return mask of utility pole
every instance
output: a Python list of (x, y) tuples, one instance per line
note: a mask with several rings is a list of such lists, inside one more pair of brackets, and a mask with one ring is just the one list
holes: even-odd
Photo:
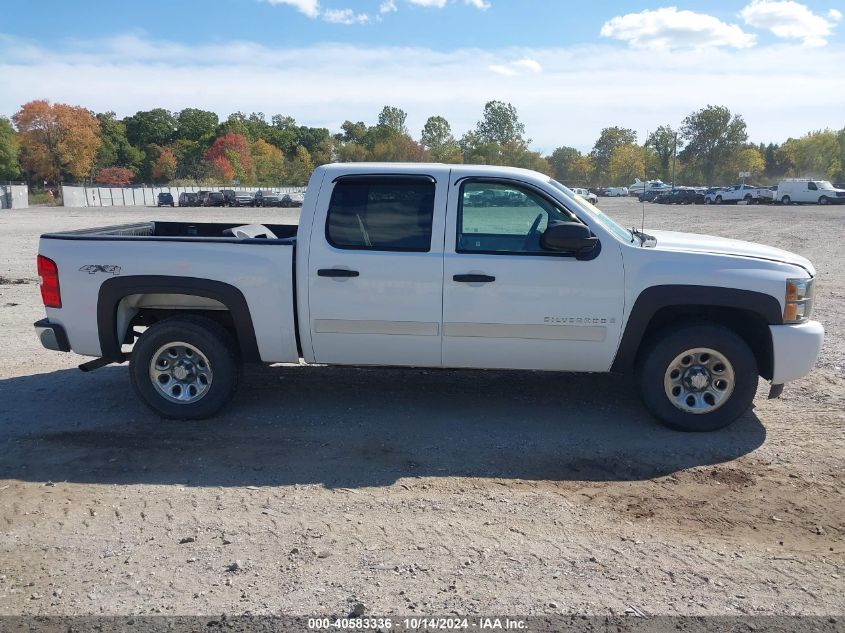
[(676, 166), (677, 148), (677, 144), (678, 136), (675, 132), (674, 141), (673, 152), (672, 175), (672, 190), (675, 191), (675, 172)]

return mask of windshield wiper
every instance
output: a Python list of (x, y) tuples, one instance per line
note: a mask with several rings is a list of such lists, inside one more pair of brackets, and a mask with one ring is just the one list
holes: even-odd
[(640, 239), (642, 247), (655, 247), (657, 243), (657, 239), (653, 236), (645, 233), (639, 230), (635, 227), (632, 227), (630, 230), (632, 234)]

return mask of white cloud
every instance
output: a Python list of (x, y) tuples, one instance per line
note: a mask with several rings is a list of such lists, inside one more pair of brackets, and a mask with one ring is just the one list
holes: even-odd
[(628, 42), (633, 48), (659, 49), (730, 47), (739, 49), (754, 46), (756, 36), (744, 32), (738, 25), (725, 23), (712, 16), (685, 10), (679, 10), (674, 6), (614, 17), (603, 25), (600, 32), (602, 36)]
[(395, 0), (386, 0), (379, 6), (379, 13), (383, 14), (388, 13), (395, 12), (398, 10), (396, 5)]
[(327, 22), (337, 24), (365, 24), (370, 22), (370, 18), (368, 14), (360, 13), (356, 14), (353, 9), (327, 9), (322, 14), (322, 18)]
[[(618, 125), (634, 128), (641, 138), (662, 123), (677, 126), (686, 114), (714, 102), (744, 115), (753, 142), (782, 141), (814, 129), (840, 128), (845, 107), (845, 82), (830, 82), (845, 66), (845, 44), (833, 42), (823, 50), (786, 43), (738, 50), (728, 49), (660, 51), (623, 48), (611, 43), (561, 48), (480, 50), (320, 45), (297, 48), (266, 46), (247, 41), (213, 42), (190, 46), (137, 34), (125, 34), (103, 39), (38, 42), (0, 35), (0, 75), (5, 79), (0, 96), (0, 115), (12, 115), (23, 103), (37, 98), (82, 105), (96, 111), (114, 110), (122, 117), (142, 109), (199, 107), (217, 112), (223, 118), (236, 111), (290, 114), (302, 124), (338, 130), (344, 119), (373, 123), (384, 104), (397, 104), (409, 113), (408, 127), (417, 135), (430, 114), (446, 116), (458, 135), (476, 126), (486, 101), (496, 99), (514, 103), (537, 149), (548, 152), (563, 144), (589, 150), (603, 127)], [(504, 60), (517, 60), (516, 74), (494, 75), (490, 66), (509, 66)], [(231, 77), (250, 90), (220, 90), (220, 86)], [(788, 85), (790, 90), (771, 90), (760, 98), (760, 77), (770, 86)], [(714, 96), (704, 86), (732, 86)], [(692, 90), (678, 90), (678, 85), (692, 85)]]
[(505, 76), (514, 76), (525, 73), (538, 73), (542, 72), (542, 67), (540, 63), (533, 59), (527, 58), (522, 59), (504, 64), (493, 64), (488, 67), (490, 71)]
[(267, 0), (272, 5), (283, 4), (292, 6), (307, 16), (314, 18), (318, 17), (320, 13), (319, 4), (319, 0)]
[[(434, 8), (444, 8), (449, 1), (450, 0), (406, 0), (411, 4), (423, 7)], [(490, 2), (486, 0), (463, 0), (465, 4), (469, 5), (481, 10), (488, 10), (491, 6)]]
[(806, 5), (790, 0), (754, 0), (739, 13), (747, 25), (770, 31), (779, 38), (801, 40), (805, 46), (825, 46), (835, 26), (842, 18), (842, 12), (831, 8), (826, 17), (812, 12)]

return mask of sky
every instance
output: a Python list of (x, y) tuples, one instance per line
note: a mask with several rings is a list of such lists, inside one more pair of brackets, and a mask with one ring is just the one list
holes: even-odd
[(817, 129), (845, 127), (845, 0), (638, 1), (510, 0), (138, 0), (49, 0), (6, 4), (0, 20), (0, 115), (10, 116), (29, 100), (42, 98), (126, 116), (142, 109), (197, 107), (215, 111), (223, 118), (236, 111), (291, 115), (301, 124), (337, 130), (345, 119), (373, 124), (383, 105), (397, 105), (408, 112), (408, 127), (416, 138), (429, 115), (445, 115), (457, 136), (474, 127), (487, 101), (495, 99), (514, 104), (535, 149), (546, 153), (563, 144), (588, 151), (604, 126), (619, 125), (635, 129), (641, 141), (660, 124), (678, 127), (686, 115), (709, 104), (724, 105), (744, 116), (753, 142), (779, 142)]

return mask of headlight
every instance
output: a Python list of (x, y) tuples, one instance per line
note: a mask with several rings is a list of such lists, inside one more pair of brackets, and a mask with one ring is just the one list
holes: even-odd
[(786, 285), (785, 306), (783, 315), (785, 323), (800, 323), (809, 319), (812, 311), (813, 299), (813, 290), (814, 280), (811, 278), (803, 279), (786, 279)]

